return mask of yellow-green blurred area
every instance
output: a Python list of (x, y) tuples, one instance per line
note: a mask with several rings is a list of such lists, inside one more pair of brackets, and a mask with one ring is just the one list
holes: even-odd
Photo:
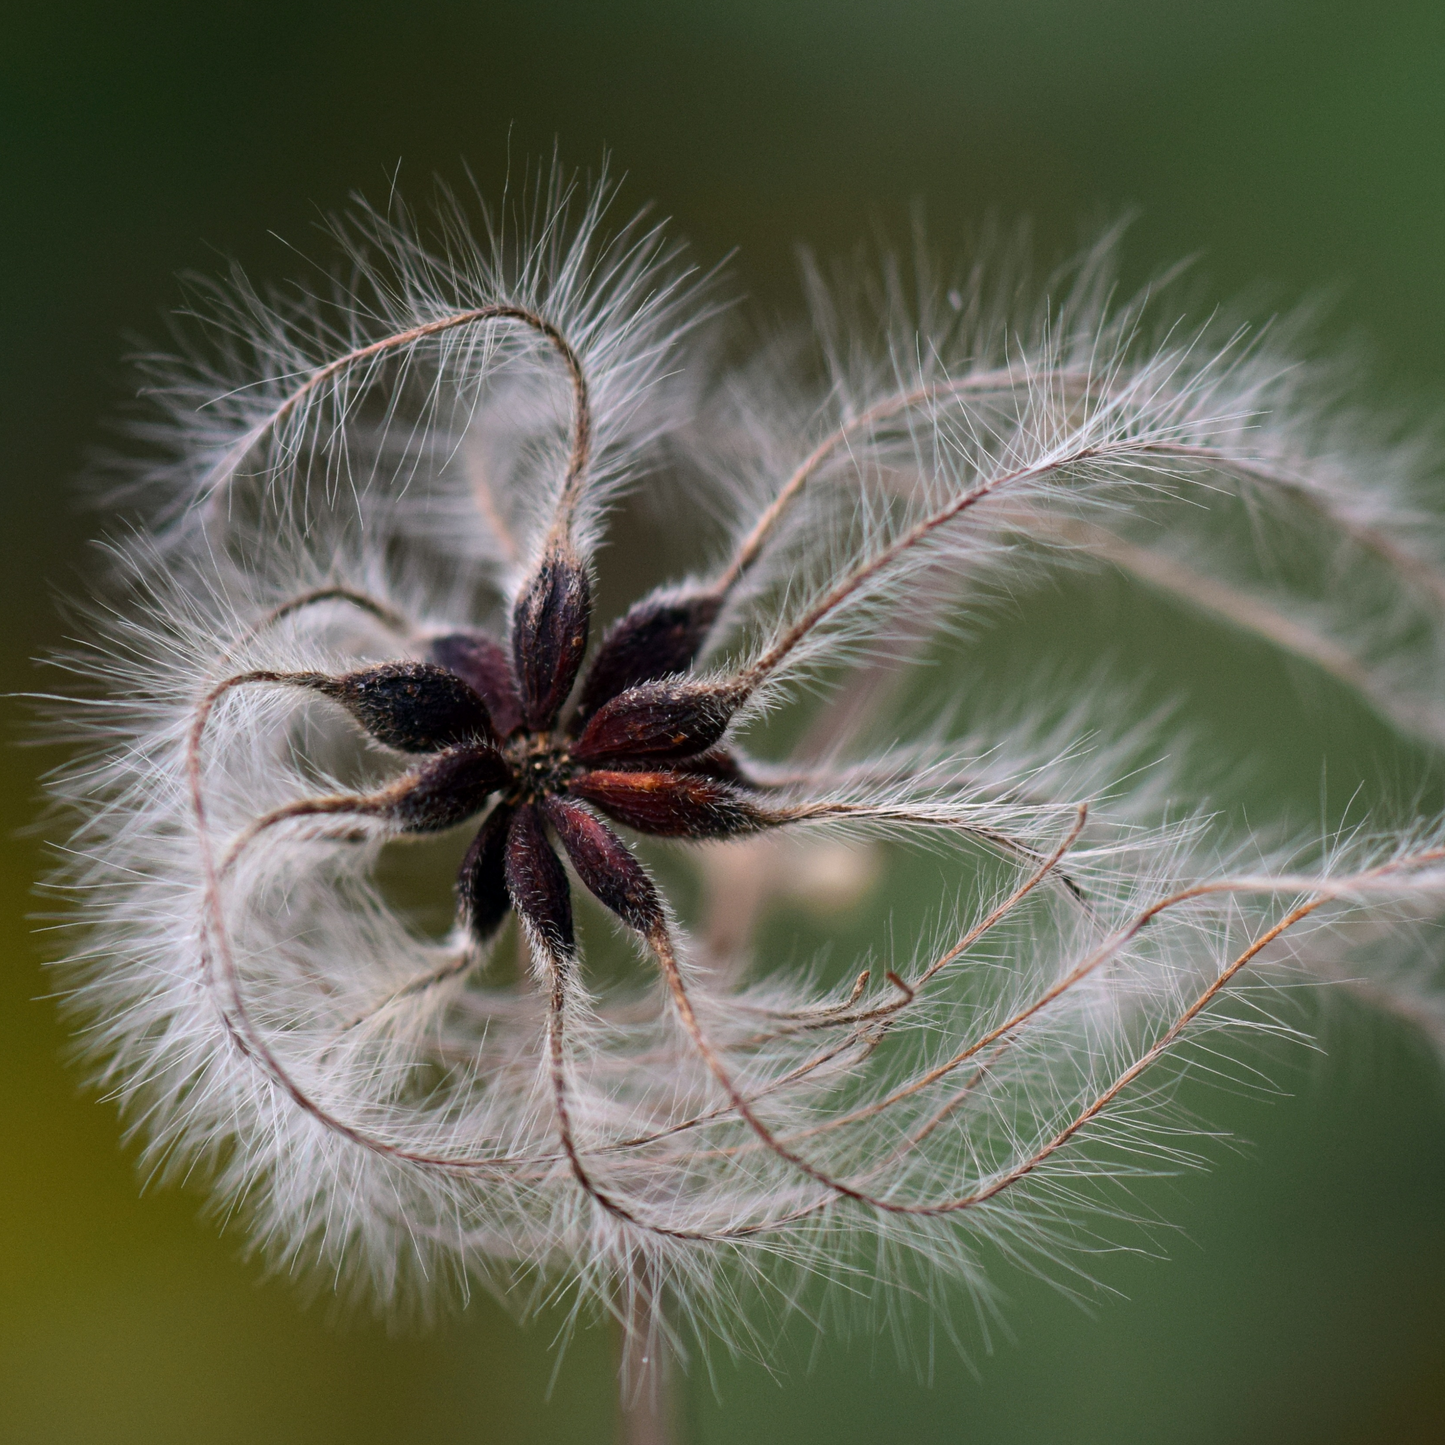
[[(316, 218), (359, 190), (424, 198), (435, 171), (498, 196), (508, 169), (552, 152), (585, 167), (609, 148), (626, 179), (623, 206), (652, 201), (708, 264), (730, 252), (733, 287), (765, 319), (796, 307), (795, 246), (837, 255), (881, 226), (904, 237), (915, 198), (941, 250), (991, 215), (1032, 218), (1042, 254), (1068, 251), (1088, 220), (1140, 208), (1125, 251), (1133, 279), (1196, 252), (1217, 296), (1255, 295), (1254, 314), (1330, 292), (1325, 332), (1373, 352), (1363, 396), (1383, 409), (1445, 406), (1445, 7), (1285, 0), (993, 0), (466, 3), (55, 3), (9, 6), (0, 43), (0, 401), (3, 405), (4, 680), (14, 691), (48, 686), (27, 660), (64, 637), (48, 588), (84, 592), (88, 539), (105, 524), (78, 507), (73, 479), (129, 393), (120, 358), (181, 297), (175, 273), (241, 261), (257, 280), (306, 277)], [(714, 1356), (683, 1387), (689, 1441), (721, 1442), (1412, 1442), (1445, 1439), (1445, 1091), (1428, 1052), (1398, 1027), (1343, 1008), (1331, 1013), (1320, 1053), (1274, 1046), (1251, 1056), (1279, 1091), (1193, 1088), (1183, 1101), (1225, 1132), (1210, 1172), (1138, 1185), (1138, 1208), (1167, 1226), (1116, 1234), (1136, 1251), (1091, 1255), (1084, 1303), (1000, 1261), (1001, 1321), (981, 1327), (960, 1291), (953, 1321), (962, 1349), (920, 1320), (902, 1358), (884, 1327), (845, 1335), (797, 1318), (763, 1365)], [(609, 1441), (614, 1432), (614, 1336), (602, 1327), (577, 1334), (554, 1373), (557, 1314), (523, 1329), (485, 1297), (431, 1333), (393, 1334), (272, 1278), (204, 1213), (202, 1184), (144, 1192), (111, 1106), (81, 1091), (30, 924), (42, 844), (23, 834), (48, 752), (14, 748), (5, 760), (4, 967), (0, 998), (0, 1440), (18, 1445)], [(1099, 586), (1087, 599), (1043, 593), (1008, 623), (1019, 645), (1047, 634), (1060, 656), (1129, 655), (1150, 696), (1177, 695), (1216, 756), (1240, 758), (1263, 811), (1337, 820), (1351, 796), (1427, 797), (1439, 778), (1432, 759), (1400, 745), (1336, 689), (1180, 612)], [(775, 916), (768, 938), (798, 952), (883, 938), (885, 889), (866, 917), (827, 930), (801, 916)]]

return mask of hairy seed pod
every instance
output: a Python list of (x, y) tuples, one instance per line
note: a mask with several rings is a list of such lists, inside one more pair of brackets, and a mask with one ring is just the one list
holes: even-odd
[(665, 918), (660, 898), (651, 880), (622, 840), (584, 807), (558, 798), (548, 798), (541, 810), (559, 838), (581, 881), (600, 901), (628, 925), (648, 937), (663, 926)]
[(767, 827), (767, 817), (735, 787), (705, 776), (668, 771), (617, 771), (595, 770), (579, 774), (569, 783), (569, 794), (593, 803), (617, 821), (644, 833), (665, 837), (728, 838)]
[(506, 737), (518, 730), (523, 722), (521, 705), (507, 652), (496, 640), (482, 633), (454, 633), (431, 640), (428, 649), (432, 661), (456, 674), (471, 686), (484, 701), (490, 714), (493, 727), (499, 736)]
[(743, 698), (739, 690), (722, 683), (678, 681), (650, 681), (633, 687), (606, 702), (590, 720), (571, 752), (579, 761), (592, 762), (634, 757), (662, 759), (686, 757), (709, 750), (723, 735)]
[(720, 599), (713, 593), (701, 593), (690, 597), (647, 599), (635, 605), (607, 630), (587, 670), (572, 727), (578, 731), (602, 705), (634, 686), (687, 671), (697, 657), (720, 611)]
[(535, 935), (541, 938), (552, 953), (567, 956), (575, 954), (575, 940), (568, 879), (562, 864), (548, 841), (539, 811), (533, 804), (523, 804), (515, 809), (508, 832), (504, 867), (506, 887), (513, 906)]
[[(1274, 341), (1155, 315), (1157, 296), (1119, 300), (1105, 246), (1082, 259), (1075, 284), (1026, 303), (1012, 257), (996, 289), (971, 258), (954, 291), (890, 274), (819, 301), (816, 354), (783, 347), (738, 368), (728, 346), (691, 339), (716, 311), (649, 225), (602, 239), (605, 186), (568, 219), (566, 180), (537, 196), (536, 227), (495, 216), (478, 248), (460, 212), (443, 214), (446, 253), (433, 256), (395, 212), (357, 218), (338, 305), (276, 309), (248, 290), (221, 302), (229, 376), (181, 362), (160, 377), (164, 461), (139, 478), (158, 505), (91, 613), (101, 636), (61, 660), (88, 691), (61, 719), (90, 742), (50, 785), (78, 821), (55, 884), (89, 927), (63, 968), (97, 1073), (146, 1137), (146, 1168), (212, 1171), (218, 1206), (244, 1215), (279, 1271), (318, 1264), (331, 1285), (431, 1313), (452, 1281), (624, 1318), (639, 1350), (694, 1330), (764, 1353), (739, 1287), (755, 1279), (771, 1303), (873, 1261), (906, 1288), (982, 1283), (981, 1254), (1037, 1245), (1052, 1260), (1097, 1181), (1185, 1158), (1167, 1075), (1230, 1024), (1272, 1030), (1276, 982), (1229, 1014), (1215, 1004), (1262, 967), (1343, 970), (1445, 1041), (1437, 962), (1416, 956), (1445, 918), (1445, 822), (1377, 823), (1294, 855), (1175, 811), (1174, 781), (1139, 763), (1179, 751), (1168, 717), (1107, 677), (1096, 686), (969, 640), (994, 595), (1017, 597), (1064, 564), (1071, 588), (1140, 586), (1253, 639), (1427, 743), (1445, 740), (1445, 550), (1426, 506), (1438, 447), (1378, 448)], [(690, 488), (676, 526), (709, 528), (648, 570), (673, 576), (609, 628), (587, 667), (591, 570), (623, 494), (674, 467)], [(859, 897), (857, 860), (893, 858), (890, 937), (843, 982), (757, 928), (772, 900)], [(458, 929), (439, 940), (390, 895), (383, 840), (474, 827), (455, 885)], [(645, 955), (596, 975), (574, 937), (574, 885), (647, 937)], [(676, 911), (631, 850), (628, 828), (699, 873)], [(697, 671), (723, 608), (737, 640), (735, 684)], [(529, 970), (477, 968), (514, 907)], [(411, 756), (381, 783), (349, 733)], [(749, 741), (743, 694), (769, 698), (781, 725)], [(455, 854), (443, 838), (409, 851), (444, 884)], [(703, 553), (716, 570), (680, 580)]]
[(514, 608), (512, 627), (513, 660), (527, 726), (538, 731), (550, 730), (569, 694), (583, 660), (591, 612), (590, 587), (586, 570), (570, 549), (554, 544), (545, 552), (530, 580), (524, 585)]
[(482, 810), (488, 797), (510, 780), (510, 770), (499, 754), (489, 748), (460, 748), (429, 760), (416, 771), (388, 808), (388, 816), (405, 831), (411, 833), (439, 832), (458, 825)]
[(469, 848), (458, 875), (456, 890), (465, 925), (475, 941), (482, 944), (488, 941), (501, 925), (511, 906), (505, 878), (505, 863), (507, 844), (514, 807), (500, 802), (491, 812)]
[(463, 679), (445, 668), (425, 663), (403, 662), (357, 671), (313, 687), (340, 702), (364, 730), (378, 742), (403, 752), (430, 753), (472, 741), (488, 743), (496, 740), (486, 703)]

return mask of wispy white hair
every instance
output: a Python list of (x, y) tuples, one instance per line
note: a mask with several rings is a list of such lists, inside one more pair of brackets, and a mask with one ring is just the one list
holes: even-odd
[[(958, 1279), (981, 1291), (980, 1239), (1052, 1260), (1092, 1212), (1123, 1207), (1110, 1182), (1192, 1161), (1195, 1145), (1170, 1110), (1174, 1080), (1213, 1053), (1221, 1026), (1284, 1032), (1261, 969), (1320, 957), (1390, 1000), (1417, 1001), (1420, 924), (1440, 907), (1445, 843), (1435, 827), (1355, 833), (1309, 855), (1215, 832), (1200, 812), (1169, 816), (1163, 768), (1175, 719), (1137, 709), (1123, 689), (1058, 702), (1044, 678), (994, 711), (1004, 726), (960, 739), (942, 677), (923, 716), (914, 684), (935, 638), (967, 627), (989, 598), (1062, 568), (1113, 568), (1335, 676), (1396, 725), (1435, 743), (1445, 738), (1440, 532), (1417, 498), (1432, 455), (1343, 409), (1331, 369), (1293, 359), (1274, 336), (1176, 320), (1156, 293), (1115, 297), (1112, 236), (1033, 290), (999, 247), (954, 277), (809, 273), (810, 335), (724, 365), (710, 289), (649, 224), (604, 230), (612, 188), (581, 189), (556, 172), (518, 206), (476, 223), (444, 198), (429, 247), (405, 212), (360, 210), (335, 228), (344, 263), (324, 296), (264, 297), (239, 276), (207, 291), (199, 341), (182, 361), (156, 360), (146, 458), (115, 479), (114, 501), (143, 519), (109, 548), (115, 576), (92, 611), (93, 643), (60, 660), (77, 684), (56, 713), (84, 746), (52, 784), (76, 825), (55, 883), (85, 935), (61, 964), (98, 1080), (120, 1100), (153, 1170), (204, 1175), (276, 1268), (306, 1270), (390, 1308), (431, 1307), (472, 1280), (529, 1301), (556, 1289), (656, 1326), (674, 1308), (739, 1342), (822, 1273), (872, 1299), (874, 1278), (945, 1294)], [(305, 796), (379, 786), (398, 766), (311, 697), (265, 690), (215, 692), (233, 674), (341, 672), (370, 660), (420, 657), (428, 637), (504, 620), (558, 503), (584, 384), (593, 431), (575, 536), (591, 558), (617, 499), (663, 469), (687, 492), (676, 523), (704, 531), (729, 600), (707, 668), (753, 678), (756, 699), (736, 731), (761, 739), (775, 709), (800, 709), (812, 727), (792, 756), (753, 760), (802, 840), (714, 845), (699, 858), (712, 913), (734, 927), (685, 935), (679, 959), (728, 1088), (655, 982), (593, 983), (569, 1004), (566, 1076), (590, 1193), (561, 1146), (545, 1058), (546, 1011), (529, 972), (508, 973), (512, 935), (478, 958), (461, 932), (424, 929), (383, 878), (405, 847), (376, 827), (274, 829), (252, 847), (256, 820)], [(872, 837), (936, 848), (959, 882), (930, 925), (841, 985), (756, 955), (750, 924), (807, 848)]]

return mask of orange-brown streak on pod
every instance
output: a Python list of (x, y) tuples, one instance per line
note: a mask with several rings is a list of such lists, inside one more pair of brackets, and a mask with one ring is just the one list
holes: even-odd
[(641, 832), (663, 837), (728, 838), (767, 827), (774, 821), (734, 786), (703, 775), (668, 771), (645, 772), (592, 770), (575, 776), (569, 784), (569, 794), (592, 803), (613, 819)]

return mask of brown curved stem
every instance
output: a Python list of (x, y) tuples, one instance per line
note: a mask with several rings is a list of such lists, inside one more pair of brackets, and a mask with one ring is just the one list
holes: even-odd
[[(1113, 407), (1127, 400), (1132, 388), (1111, 386), (1110, 379), (1069, 367), (1019, 371), (1011, 368), (987, 372), (948, 383), (917, 388), (880, 401), (825, 437), (792, 473), (741, 544), (714, 586), (717, 595), (725, 598), (757, 560), (784, 514), (823, 464), (840, 449), (870, 428), (921, 406), (979, 395), (1000, 394), (1035, 388), (1058, 389), (1061, 395), (1086, 396), (1095, 392)], [(1287, 461), (1234, 456), (1220, 448), (1162, 441), (1155, 447), (1158, 454), (1214, 466), (1278, 491), (1312, 511), (1427, 591), (1437, 606), (1445, 610), (1445, 578), (1437, 568), (1403, 547), (1389, 532), (1343, 515), (1319, 489), (1300, 481), (1301, 466), (1291, 467)]]
[(321, 674), (291, 674), (259, 671), (234, 676), (214, 686), (199, 703), (187, 736), (185, 768), (192, 813), (195, 822), (203, 886), (202, 934), (199, 967), (202, 984), (217, 996), (217, 1011), (224, 1030), (240, 1054), (257, 1067), (305, 1113), (327, 1129), (373, 1153), (410, 1164), (446, 1171), (515, 1172), (517, 1168), (535, 1168), (536, 1159), (524, 1156), (451, 1156), (407, 1149), (339, 1117), (310, 1096), (270, 1046), (250, 1015), (231, 947), (221, 892), (221, 869), (217, 866), (205, 802), (201, 761), (205, 729), (219, 699), (231, 688), (252, 683), (294, 684), (298, 678), (325, 677)]
[[(709, 1045), (718, 1056), (735, 1048), (756, 1047), (774, 1040), (826, 1028), (851, 1027), (852, 1034), (818, 1052), (783, 1075), (745, 1096), (749, 1105), (815, 1072), (852, 1048), (861, 1047), (869, 1054), (880, 1043), (888, 1021), (917, 999), (925, 984), (1003, 920), (1058, 864), (1080, 834), (1087, 817), (1087, 806), (1080, 806), (1073, 828), (1040, 867), (911, 984), (890, 970), (886, 976), (901, 996), (888, 1003), (850, 1012), (866, 986), (868, 972), (859, 975), (847, 999), (822, 1011), (820, 1017), (800, 1020), (751, 1037), (731, 1046)], [(638, 1149), (726, 1117), (734, 1109), (731, 1103), (645, 1134), (608, 1145), (604, 1152)], [(738, 1149), (722, 1149), (708, 1152), (719, 1157), (738, 1153)]]
[[(840, 1195), (871, 1203), (871, 1197), (832, 1177), (792, 1150), (757, 1114), (750, 1099), (736, 1084), (717, 1046), (712, 1043), (698, 1019), (666, 928), (659, 929), (647, 938), (656, 957), (684, 1028), (699, 1054), (726, 1093), (734, 1110), (768, 1149), (808, 1177)], [(901, 1000), (855, 1016), (858, 1021), (875, 1021), (895, 1013), (915, 1000), (921, 986), (1010, 912), (1055, 866), (1083, 829), (1088, 810), (1081, 808), (1074, 829), (1042, 866), (961, 940), (959, 945), (932, 965), (913, 985), (890, 973), (889, 978), (904, 993)]]
[(1148, 444), (1127, 442), (1118, 444), (1081, 447), (1062, 456), (994, 476), (959, 495), (910, 528), (846, 576), (806, 610), (762, 654), (739, 674), (739, 682), (748, 692), (756, 689), (816, 627), (914, 548), (938, 531), (998, 492), (1088, 461), (1124, 460), (1149, 453)]
[(403, 636), (410, 636), (414, 629), (409, 619), (392, 607), (367, 593), (338, 584), (317, 588), (292, 598), (272, 609), (245, 634), (237, 646), (242, 646), (266, 630), (307, 607), (330, 601), (346, 602), (371, 615), (389, 629)]
[[(875, 1196), (842, 1180), (825, 1180), (837, 1198), (847, 1198), (888, 1213), (928, 1217), (959, 1212), (985, 1203), (1029, 1176), (1064, 1147), (1174, 1045), (1191, 1023), (1265, 947), (1324, 905), (1401, 872), (1421, 868), (1445, 859), (1445, 847), (1398, 859), (1318, 889), (1313, 896), (1289, 910), (1219, 972), (1161, 1036), (1070, 1121), (1025, 1158), (976, 1190), (949, 1200), (904, 1202)], [(1190, 901), (1217, 894), (1282, 891), (1291, 879), (1220, 879), (1176, 892), (1145, 909), (1088, 962), (1090, 968), (1120, 948), (1163, 912)], [(984, 1037), (942, 1069), (949, 1070), (999, 1039), (1085, 975), (1083, 965), (1031, 1007)], [(818, 1182), (825, 1182), (822, 1172), (803, 1162), (804, 1171)], [(830, 1121), (828, 1127), (868, 1116), (860, 1110), (847, 1120)], [(916, 1083), (920, 1088), (940, 1075), (937, 1071)], [(937, 1114), (923, 1129), (924, 1135), (942, 1116)], [(784, 1158), (795, 1159), (799, 1156), (775, 1148)], [(886, 1106), (902, 1097), (902, 1092), (881, 1103)], [(825, 1199), (811, 1208), (827, 1207)]]
[[(971, 824), (958, 817), (940, 817), (908, 808), (905, 804), (897, 807), (858, 804), (840, 801), (823, 800), (774, 809), (770, 815), (783, 823), (852, 819), (864, 822), (870, 821), (907, 824), (917, 827), (943, 828), (970, 838), (999, 854), (1034, 864), (1042, 862), (1046, 855), (1002, 831), (985, 825)], [(1088, 907), (1087, 894), (1066, 872), (1056, 872), (1055, 876), (1077, 901)]]
[(780, 520), (822, 465), (841, 448), (868, 429), (922, 406), (974, 394), (1015, 391), (1030, 380), (1011, 371), (995, 371), (964, 378), (954, 382), (922, 387), (884, 399), (830, 433), (800, 463), (759, 518), (711, 589), (717, 597), (725, 599), (758, 559)]
[(557, 326), (541, 314), (517, 305), (501, 303), (463, 310), (407, 329), (355, 349), (318, 367), (263, 420), (237, 441), (204, 478), (200, 489), (209, 502), (230, 479), (263, 438), (287, 421), (319, 387), (355, 365), (396, 352), (422, 340), (462, 328), (497, 321), (513, 321), (542, 335), (562, 360), (570, 378), (573, 392), (572, 442), (563, 484), (560, 515), (569, 519), (579, 497), (590, 458), (593, 432), (588, 386), (579, 356)]
[(284, 822), (303, 817), (336, 817), (377, 818), (403, 793), (406, 779), (387, 788), (368, 794), (349, 794), (323, 795), (299, 800), (280, 806), (252, 822), (232, 843), (220, 862), (218, 873), (222, 881), (227, 877), (242, 855), (261, 834)]
[(558, 955), (542, 935), (533, 933), (532, 943), (547, 969), (548, 997), (547, 1031), (549, 1072), (553, 1093), (553, 1102), (562, 1149), (575, 1180), (584, 1193), (610, 1215), (627, 1225), (670, 1238), (698, 1241), (713, 1237), (704, 1232), (676, 1229), (649, 1219), (596, 1182), (577, 1143), (568, 1078), (565, 1035), (565, 1020), (570, 988), (570, 974), (576, 960)]
[[(1101, 397), (1114, 407), (1127, 401), (1131, 390), (1112, 388), (1083, 371), (1057, 370), (1018, 374), (1012, 371), (986, 373), (954, 383), (921, 388), (883, 400), (825, 438), (796, 469), (761, 516), (711, 590), (724, 599), (756, 561), (781, 518), (827, 459), (856, 436), (915, 407), (981, 394), (1041, 386), (1086, 394), (1099, 385)], [(1445, 611), (1445, 576), (1383, 529), (1351, 518), (1318, 489), (1300, 480), (1284, 461), (1234, 456), (1222, 448), (1159, 439), (1126, 450), (1218, 469), (1277, 492), (1315, 514), (1426, 593), (1436, 608)], [(1359, 691), (1388, 716), (1431, 741), (1440, 741), (1442, 725), (1428, 710), (1399, 703), (1380, 688), (1366, 667), (1337, 645), (1273, 611), (1199, 578), (1187, 591), (1194, 599), (1278, 644), (1299, 652)], [(907, 536), (811, 610), (748, 674), (765, 674), (838, 605), (922, 536)], [(990, 483), (946, 509), (948, 516), (925, 520), (919, 530), (923, 536), (1001, 485), (1027, 473), (1019, 473)], [(1149, 580), (1161, 580), (1153, 557), (1134, 547), (1126, 560), (1118, 554), (1129, 545), (1121, 542), (1111, 548), (1119, 564), (1145, 570)], [(1107, 454), (1106, 448), (1084, 450), (1076, 460)], [(1036, 469), (1041, 474), (1063, 463)]]

